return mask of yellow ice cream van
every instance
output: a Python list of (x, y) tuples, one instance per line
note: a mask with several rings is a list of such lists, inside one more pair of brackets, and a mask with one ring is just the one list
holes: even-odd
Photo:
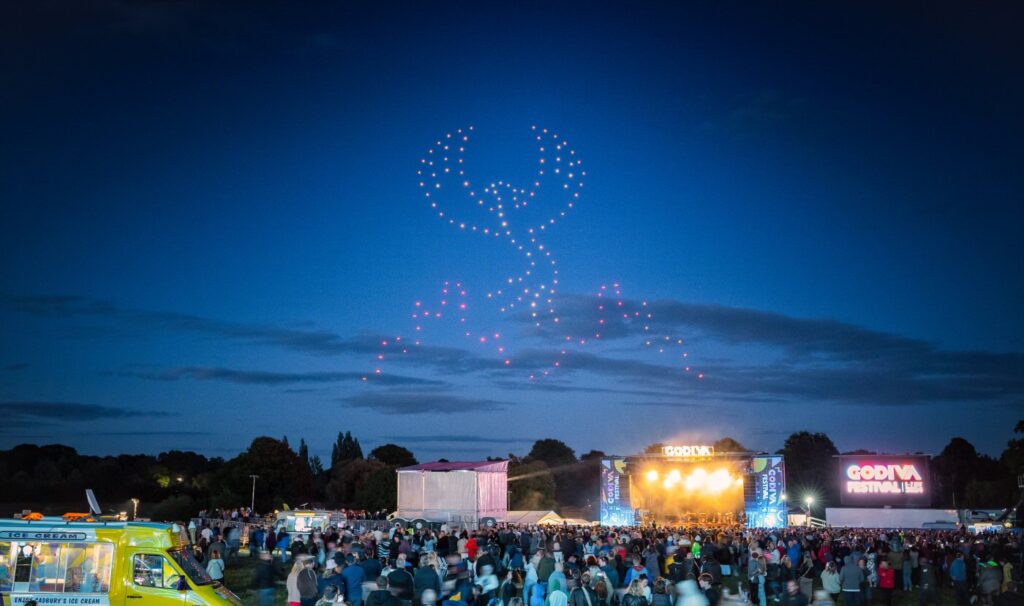
[(203, 567), (193, 557), (178, 525), (138, 522), (68, 521), (63, 518), (42, 517), (32, 520), (0, 520), (0, 594), (4, 606), (21, 606), (33, 600), (40, 606), (241, 606), (242, 602), (230, 591), (210, 578)]

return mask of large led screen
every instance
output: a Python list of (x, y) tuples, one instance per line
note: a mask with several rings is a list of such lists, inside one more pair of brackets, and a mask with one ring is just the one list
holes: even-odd
[(890, 456), (886, 455), (849, 455), (840, 457), (839, 475), (841, 501), (844, 506), (930, 507), (931, 502), (928, 457), (923, 455)]

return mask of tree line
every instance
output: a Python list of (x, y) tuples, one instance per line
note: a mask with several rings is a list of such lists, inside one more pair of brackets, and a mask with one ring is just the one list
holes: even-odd
[[(254, 502), (257, 511), (304, 506), (342, 507), (369, 510), (394, 510), (397, 496), (396, 469), (418, 463), (411, 450), (394, 443), (378, 446), (365, 455), (358, 439), (349, 432), (339, 432), (328, 462), (310, 454), (304, 439), (294, 449), (287, 438), (257, 437), (240, 455), (227, 460), (194, 452), (173, 450), (155, 455), (92, 456), (79, 454), (69, 446), (23, 444), (0, 453), (0, 475), (6, 484), (0, 514), (6, 516), (26, 508), (53, 514), (85, 509), (83, 491), (92, 487), (104, 506), (114, 511), (132, 511), (132, 498), (140, 499), (139, 515), (156, 519), (186, 519), (202, 509), (242, 507)], [(593, 518), (597, 513), (602, 451), (591, 450), (579, 456), (561, 440), (548, 438), (535, 441), (527, 455), (509, 454), (509, 508), (516, 510), (555, 509), (574, 516)], [(1017, 477), (1024, 473), (1024, 420), (1016, 424), (1014, 436), (998, 458), (982, 454), (964, 438), (955, 437), (931, 460), (933, 507), (1000, 508), (1018, 504)], [(795, 495), (813, 494), (822, 507), (839, 503), (838, 454), (874, 454), (866, 451), (840, 452), (827, 434), (799, 431), (789, 436), (777, 453), (785, 456), (788, 490)], [(714, 443), (716, 452), (747, 452), (746, 447), (728, 436)], [(647, 446), (649, 452), (660, 451), (661, 443)], [(257, 475), (253, 500), (253, 475)]]

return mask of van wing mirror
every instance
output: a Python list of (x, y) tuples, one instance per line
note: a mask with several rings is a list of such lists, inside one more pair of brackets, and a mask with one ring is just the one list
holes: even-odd
[(184, 576), (180, 576), (177, 581), (176, 589), (180, 591), (189, 591), (189, 586), (187, 581)]

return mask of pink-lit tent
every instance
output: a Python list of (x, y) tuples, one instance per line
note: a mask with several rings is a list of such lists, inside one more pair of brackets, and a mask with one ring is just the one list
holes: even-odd
[(432, 462), (398, 469), (398, 517), (408, 520), (423, 519), (430, 521), (476, 525), (484, 518), (493, 518), (498, 521), (504, 520), (507, 513), (507, 461), (485, 461), (481, 462)]

